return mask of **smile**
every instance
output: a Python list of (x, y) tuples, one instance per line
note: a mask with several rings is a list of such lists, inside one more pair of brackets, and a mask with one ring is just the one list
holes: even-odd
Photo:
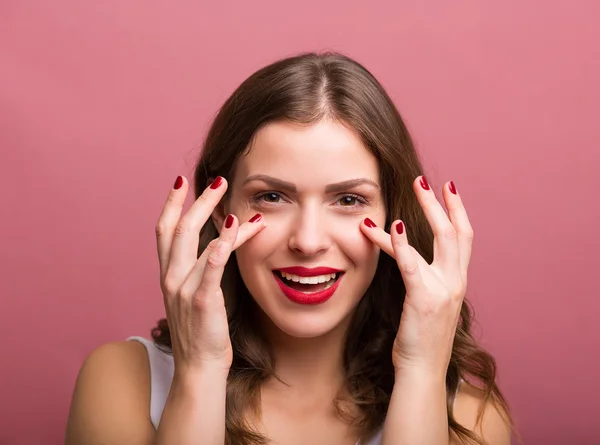
[(274, 278), (282, 291), (287, 298), (292, 301), (299, 304), (321, 304), (328, 300), (334, 293), (337, 289), (344, 273), (341, 270), (323, 267), (310, 269), (301, 267), (291, 267), (273, 271)]

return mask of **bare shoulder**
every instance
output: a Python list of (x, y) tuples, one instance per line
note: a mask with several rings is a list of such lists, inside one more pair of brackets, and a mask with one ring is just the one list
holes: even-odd
[[(511, 431), (506, 419), (508, 418), (507, 414), (499, 405), (489, 402), (486, 404), (482, 418), (478, 422), (478, 416), (484, 402), (484, 392), (478, 388), (469, 384), (468, 382), (464, 382), (460, 385), (454, 407), (454, 417), (457, 422), (466, 428), (474, 432), (485, 440), (490, 445), (511, 445)], [(453, 437), (452, 445), (458, 444), (460, 442)]]
[(85, 360), (79, 372), (75, 386), (68, 418), (65, 445), (91, 445), (102, 444), (106, 445), (119, 444), (146, 445), (152, 442), (155, 432), (149, 417), (150, 395), (150, 374), (148, 357), (144, 346), (136, 341), (120, 341), (105, 344), (92, 351)]

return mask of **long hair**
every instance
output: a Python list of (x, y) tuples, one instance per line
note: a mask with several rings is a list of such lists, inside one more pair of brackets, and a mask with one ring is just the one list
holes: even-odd
[[(195, 198), (199, 197), (211, 179), (219, 175), (232, 180), (238, 157), (248, 150), (257, 131), (267, 123), (283, 120), (305, 125), (314, 124), (325, 117), (353, 128), (367, 149), (377, 158), (387, 214), (385, 229), (389, 231), (391, 221), (402, 219), (408, 227), (408, 241), (430, 264), (433, 260), (433, 232), (412, 189), (413, 178), (423, 174), (423, 169), (406, 126), (392, 101), (375, 77), (359, 63), (340, 53), (319, 53), (305, 53), (277, 61), (257, 71), (241, 84), (219, 110), (206, 137), (194, 175)], [(384, 421), (394, 384), (394, 370), (391, 351), (398, 328), (406, 291), (395, 260), (387, 255), (380, 255), (374, 279), (358, 305), (350, 325), (344, 352), (344, 368), (350, 400), (343, 401), (341, 396), (334, 402), (339, 414), (358, 429), (364, 438), (369, 437)], [(261, 384), (275, 374), (268, 343), (256, 327), (255, 304), (241, 277), (233, 252), (225, 268), (222, 283), (233, 350), (233, 360), (228, 377), (226, 407), (226, 445), (256, 445), (268, 443), (268, 439), (252, 428), (243, 415), (248, 412), (259, 412)], [(504, 409), (512, 429), (513, 425), (508, 404), (496, 383), (496, 364), (494, 358), (477, 344), (471, 333), (473, 310), (466, 298), (462, 307), (446, 378), (449, 428), (465, 443), (485, 445), (482, 438), (456, 422), (453, 415), (453, 402), (460, 378), (483, 389), (486, 398), (477, 418), (480, 422), (486, 402), (492, 401)], [(163, 318), (152, 331), (152, 339), (169, 352), (171, 343), (167, 321)], [(218, 233), (210, 218), (200, 232), (198, 256)], [(359, 408), (352, 413), (344, 408), (346, 401)]]

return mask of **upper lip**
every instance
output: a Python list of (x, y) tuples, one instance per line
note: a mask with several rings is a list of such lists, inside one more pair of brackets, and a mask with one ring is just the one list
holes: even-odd
[(295, 275), (303, 277), (310, 277), (335, 273), (344, 272), (341, 270), (329, 267), (322, 267), (308, 268), (300, 266), (295, 266), (293, 267), (289, 267), (278, 269), (278, 271)]

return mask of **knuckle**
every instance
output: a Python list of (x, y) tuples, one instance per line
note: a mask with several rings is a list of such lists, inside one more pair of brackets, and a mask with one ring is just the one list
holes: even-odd
[(230, 248), (230, 243), (223, 240), (218, 240), (218, 241), (213, 248), (213, 252), (215, 256), (216, 255), (221, 259), (226, 259), (229, 254)]
[(206, 267), (213, 270), (224, 266), (227, 260), (228, 254), (228, 246), (221, 241), (216, 243), (209, 255), (207, 259)]
[(474, 235), (474, 233), (473, 229), (467, 229), (469, 230), (465, 230), (464, 235), (466, 239), (469, 243), (473, 243)]
[(163, 283), (163, 288), (164, 290), (167, 295), (172, 295), (176, 293), (178, 289), (177, 285), (173, 280), (173, 279), (167, 276), (164, 280)]
[(452, 287), (449, 293), (449, 297), (451, 300), (455, 300), (460, 298), (462, 297), (463, 289), (464, 289), (463, 284), (461, 279), (460, 281), (453, 286)]
[(174, 236), (182, 236), (186, 234), (187, 232), (191, 230), (190, 226), (185, 219), (181, 219), (177, 224), (174, 230)]
[(210, 251), (214, 250), (215, 247), (219, 240), (217, 239), (219, 238), (214, 238), (216, 239), (211, 240), (208, 244), (206, 248), (206, 249)]
[(206, 265), (205, 267), (207, 271), (218, 269), (221, 265), (219, 260), (218, 257), (214, 256), (215, 255), (210, 255), (207, 259)]
[(155, 233), (157, 238), (163, 238), (167, 233), (167, 228), (165, 224), (162, 222), (160, 221), (156, 224), (155, 229)]
[(211, 290), (202, 288), (192, 296), (191, 300), (191, 304), (193, 308), (201, 310), (207, 308), (214, 300), (214, 296), (218, 297), (221, 293), (220, 287), (215, 288), (217, 289)]
[(211, 201), (207, 195), (207, 190), (205, 190), (198, 198), (196, 202), (202, 207), (209, 206), (207, 207), (212, 207), (216, 204), (211, 203)]
[(208, 202), (207, 194), (207, 190), (206, 190), (198, 197), (197, 202), (204, 204), (207, 204)]
[(439, 307), (437, 302), (432, 298), (428, 298), (423, 301), (422, 308), (422, 313), (426, 316), (430, 316), (435, 314), (439, 312)]
[(450, 306), (455, 300), (454, 293), (450, 292), (445, 292), (440, 299), (440, 306), (443, 310)]
[(449, 227), (444, 228), (443, 233), (444, 238), (448, 239), (449, 240), (456, 240), (457, 238), (457, 232), (453, 225), (447, 226)]
[(419, 270), (418, 264), (415, 261), (414, 263), (410, 263), (402, 265), (402, 270), (404, 274), (412, 276), (417, 274)]
[(204, 309), (206, 301), (205, 294), (205, 292), (197, 292), (193, 297), (191, 300), (191, 306), (194, 311), (201, 311)]
[(188, 301), (192, 300), (195, 296), (195, 290), (190, 290), (185, 288), (181, 288), (177, 293), (177, 297), (179, 300)]

